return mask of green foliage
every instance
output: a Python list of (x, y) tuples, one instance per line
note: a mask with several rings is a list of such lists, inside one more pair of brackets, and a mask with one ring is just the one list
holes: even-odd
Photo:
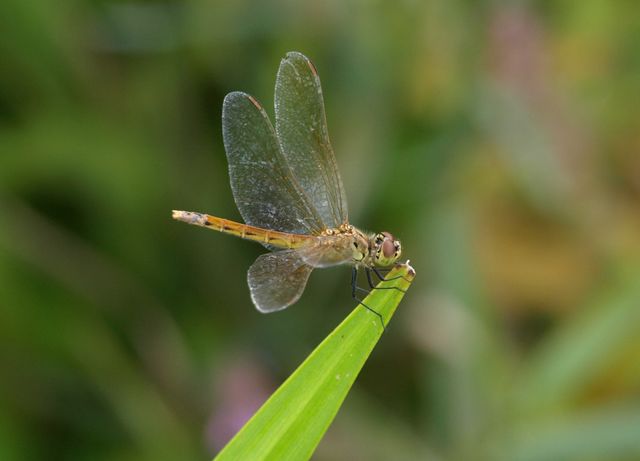
[[(244, 459), (261, 460), (308, 460), (336, 414), (364, 364), (384, 331), (380, 317), (359, 304), (354, 311), (317, 347), (299, 367), (278, 389), (215, 459), (219, 461)], [(380, 315), (386, 326), (415, 274), (409, 266), (399, 266), (388, 274), (389, 281), (380, 282), (362, 302)]]
[(638, 459), (637, 419), (640, 390), (640, 226), (639, 137), (640, 103), (640, 2), (465, 2), (457, 0), (418, 2), (295, 2), (252, 0), (230, 2), (1, 0), (0, 5), (0, 460), (72, 459), (157, 461), (209, 459), (219, 451), (280, 381), (345, 314), (341, 308), (349, 299), (346, 268), (316, 270), (298, 306), (267, 316), (255, 312), (247, 291), (246, 270), (262, 250), (258, 245), (177, 224), (167, 217), (168, 208), (191, 209), (239, 220), (231, 194), (221, 131), (221, 106), (224, 95), (237, 89), (251, 93), (272, 113), (274, 74), (285, 52), (298, 49), (313, 60), (322, 80), (329, 132), (346, 188), (351, 223), (362, 229), (390, 231), (402, 240), (404, 256), (417, 264), (421, 273), (313, 457), (318, 460), (619, 460)]

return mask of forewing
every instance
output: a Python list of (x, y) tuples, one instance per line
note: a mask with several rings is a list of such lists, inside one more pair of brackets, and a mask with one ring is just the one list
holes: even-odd
[(304, 262), (295, 250), (285, 250), (260, 255), (248, 270), (248, 282), (253, 303), (260, 312), (267, 313), (283, 309), (294, 303), (299, 299), (303, 292), (310, 274), (313, 268)]
[(284, 154), (297, 182), (317, 211), (326, 227), (333, 228), (347, 222), (348, 218), (346, 199), (336, 160), (329, 139), (320, 80), (313, 64), (302, 54), (290, 51), (282, 61), (277, 75), (275, 95), (276, 130)]
[(245, 222), (254, 226), (286, 232), (303, 234), (320, 232), (324, 226), (320, 217), (295, 181), (291, 171), (278, 143), (274, 129), (264, 110), (254, 98), (242, 92), (232, 92), (225, 97), (222, 117), (224, 144), (228, 160), (231, 187), (237, 207)]

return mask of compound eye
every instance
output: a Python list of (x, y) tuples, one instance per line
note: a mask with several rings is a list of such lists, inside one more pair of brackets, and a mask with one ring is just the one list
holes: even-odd
[(397, 248), (395, 246), (391, 241), (387, 240), (382, 244), (382, 252), (385, 258), (390, 258), (397, 252)]

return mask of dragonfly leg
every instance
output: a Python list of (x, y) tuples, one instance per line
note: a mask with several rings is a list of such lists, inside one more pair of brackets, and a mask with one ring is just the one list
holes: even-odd
[[(362, 293), (366, 295), (370, 294), (370, 290), (365, 289), (358, 285), (358, 271), (359, 270), (354, 267), (352, 270), (352, 277), (351, 281), (352, 293), (353, 294), (356, 292)], [(371, 288), (375, 288), (372, 285)]]
[(393, 268), (388, 268), (370, 267), (379, 278), (384, 279), (384, 275), (381, 274), (386, 273), (387, 273), (391, 271), (392, 269)]
[(367, 277), (368, 282), (372, 290), (373, 289), (394, 289), (406, 294), (406, 291), (398, 287), (380, 287), (374, 286), (373, 281), (371, 275), (372, 270), (381, 281), (389, 281), (394, 280), (400, 278), (405, 278), (402, 276), (398, 276), (387, 279), (380, 273), (378, 268), (372, 267), (371, 268), (367, 267), (365, 269)]
[(370, 292), (362, 288), (357, 285), (357, 277), (358, 271), (355, 265), (352, 270), (351, 287), (352, 294), (352, 298), (357, 301), (357, 302), (368, 310), (376, 315), (380, 320), (384, 332), (386, 329), (386, 325), (385, 327), (384, 321), (380, 313), (379, 313), (370, 307), (365, 304), (362, 299), (359, 298), (356, 293), (359, 291), (364, 292), (368, 294)]
[(385, 278), (385, 275), (381, 273), (384, 272), (388, 272), (392, 269), (382, 269), (374, 267), (369, 268), (372, 270), (379, 279), (381, 281), (388, 281), (395, 280), (401, 278), (408, 282), (412, 281), (408, 279), (402, 275), (400, 275), (390, 278)]
[(371, 273), (371, 269), (367, 267), (365, 270), (368, 283), (370, 288), (374, 290), (375, 286), (372, 279)]

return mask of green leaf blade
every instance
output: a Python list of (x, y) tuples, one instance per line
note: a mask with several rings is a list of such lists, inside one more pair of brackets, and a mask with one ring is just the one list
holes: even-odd
[[(379, 316), (359, 304), (353, 311), (307, 358), (267, 401), (214, 459), (218, 461), (246, 459), (259, 460), (294, 460), (309, 459), (337, 413), (349, 390), (384, 330)], [(379, 313), (386, 326), (416, 274), (408, 264), (396, 266), (388, 275), (387, 280), (380, 283), (362, 302)]]

